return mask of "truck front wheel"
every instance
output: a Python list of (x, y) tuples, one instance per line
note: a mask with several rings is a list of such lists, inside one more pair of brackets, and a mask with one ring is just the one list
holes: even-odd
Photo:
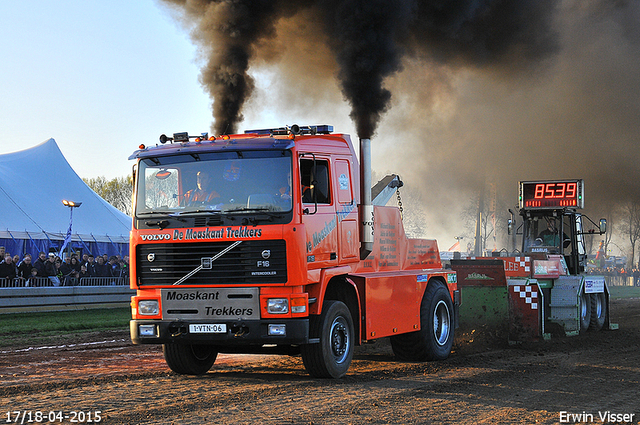
[(205, 345), (178, 344), (172, 343), (168, 343), (163, 345), (163, 352), (165, 360), (170, 369), (178, 374), (195, 375), (200, 375), (204, 374), (211, 368), (215, 361), (218, 353), (211, 346)]
[(444, 285), (439, 282), (434, 282), (428, 285), (421, 303), (421, 327), (419, 331), (393, 336), (390, 339), (394, 355), (399, 359), (405, 361), (418, 361), (445, 360), (449, 355), (452, 348), (454, 337), (453, 306), (449, 293)]
[(346, 374), (353, 356), (354, 344), (354, 327), (350, 311), (345, 304), (339, 301), (325, 301), (321, 316), (312, 320), (310, 331), (311, 336), (319, 336), (319, 343), (313, 344), (308, 344), (301, 346), (301, 354), (305, 368), (311, 376), (319, 378), (341, 378)]

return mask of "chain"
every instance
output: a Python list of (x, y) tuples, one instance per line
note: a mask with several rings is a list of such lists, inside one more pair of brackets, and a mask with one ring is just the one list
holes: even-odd
[(399, 188), (398, 187), (396, 191), (398, 206), (400, 211), (401, 217), (402, 220), (403, 218), (403, 209), (401, 197)]

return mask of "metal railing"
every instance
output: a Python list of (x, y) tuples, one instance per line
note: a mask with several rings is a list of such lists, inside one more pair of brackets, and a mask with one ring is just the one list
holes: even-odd
[(129, 281), (127, 277), (84, 277), (79, 279), (72, 277), (57, 278), (45, 277), (33, 277), (28, 279), (20, 278), (9, 279), (5, 278), (0, 279), (0, 288), (44, 287), (77, 286), (87, 287), (100, 286), (129, 286)]
[(605, 276), (605, 280), (608, 286), (640, 286), (640, 281), (636, 281), (636, 279), (632, 276)]

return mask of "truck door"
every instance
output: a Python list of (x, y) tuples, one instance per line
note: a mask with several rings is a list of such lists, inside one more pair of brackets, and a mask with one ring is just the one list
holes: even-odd
[(333, 194), (329, 159), (304, 153), (300, 159), (302, 213), (302, 222), (306, 225), (307, 263), (309, 269), (321, 268), (336, 265), (338, 260), (338, 248), (337, 225), (336, 204), (332, 198)]

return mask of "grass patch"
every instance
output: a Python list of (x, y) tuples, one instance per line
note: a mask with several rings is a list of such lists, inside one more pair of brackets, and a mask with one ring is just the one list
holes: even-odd
[(640, 297), (640, 287), (628, 286), (608, 286), (611, 298), (613, 299), (630, 298), (636, 298)]
[(113, 309), (93, 309), (57, 312), (27, 313), (4, 314), (0, 316), (0, 346), (7, 346), (26, 343), (44, 343), (65, 334), (75, 334), (87, 332), (110, 330), (128, 330), (131, 313), (130, 308), (115, 308)]

